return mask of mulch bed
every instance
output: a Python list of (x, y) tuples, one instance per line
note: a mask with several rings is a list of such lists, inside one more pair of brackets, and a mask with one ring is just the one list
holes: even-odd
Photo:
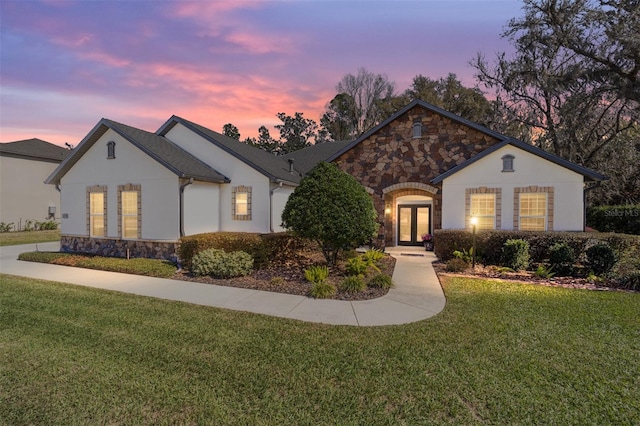
[(555, 276), (547, 279), (538, 277), (532, 272), (527, 271), (513, 272), (504, 272), (495, 267), (479, 265), (473, 270), (469, 269), (463, 273), (457, 273), (447, 272), (445, 262), (438, 261), (433, 264), (435, 270), (438, 275), (470, 277), (477, 278), (483, 278), (501, 281), (518, 282), (548, 286), (603, 291), (613, 291), (634, 292), (631, 290), (627, 290), (606, 286), (606, 283), (595, 283), (590, 281), (583, 277), (569, 277)]
[[(306, 279), (303, 271), (310, 266), (326, 264), (322, 255), (315, 253), (308, 253), (295, 262), (283, 263), (275, 263), (266, 268), (256, 270), (248, 276), (228, 279), (217, 279), (206, 276), (195, 276), (187, 271), (178, 271), (173, 278), (181, 280), (217, 285), (275, 292), (297, 295), (308, 296), (312, 286)], [(346, 276), (344, 267), (345, 261), (339, 260), (335, 268), (332, 268), (327, 281), (335, 285), (338, 289), (337, 294), (330, 299), (351, 301), (375, 299), (388, 293), (388, 289), (370, 288), (358, 293), (346, 293), (339, 290), (339, 285)], [(387, 255), (379, 261), (378, 266), (383, 274), (392, 276), (396, 260)]]

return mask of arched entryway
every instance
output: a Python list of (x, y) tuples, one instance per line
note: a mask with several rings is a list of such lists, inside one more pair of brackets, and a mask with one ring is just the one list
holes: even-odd
[(385, 203), (385, 246), (410, 245), (422, 245), (422, 235), (427, 234), (432, 234), (438, 227), (434, 220), (435, 210), (438, 203), (436, 199), (437, 188), (421, 183), (410, 182), (402, 184), (397, 184), (383, 190)]

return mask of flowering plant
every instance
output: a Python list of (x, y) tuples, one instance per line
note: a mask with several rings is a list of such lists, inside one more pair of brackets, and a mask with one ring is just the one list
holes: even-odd
[(427, 241), (431, 241), (433, 240), (433, 236), (432, 235), (427, 233), (428, 234), (423, 234), (422, 237), (421, 236), (423, 242)]

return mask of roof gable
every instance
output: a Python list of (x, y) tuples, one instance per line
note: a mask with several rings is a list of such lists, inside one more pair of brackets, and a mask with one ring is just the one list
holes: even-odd
[(246, 164), (273, 181), (295, 184), (299, 183), (301, 176), (299, 172), (290, 173), (288, 163), (283, 156), (277, 156), (232, 138), (180, 117), (174, 115), (155, 133), (160, 136), (165, 136), (176, 124), (180, 124), (198, 135)]
[(71, 152), (70, 150), (36, 138), (5, 143), (0, 143), (0, 155), (42, 161), (59, 163)]
[(549, 153), (539, 148), (513, 138), (509, 138), (499, 143), (494, 145), (477, 155), (431, 180), (431, 184), (437, 184), (442, 182), (443, 180), (507, 145), (511, 145), (527, 152), (584, 176), (586, 180), (593, 181), (601, 181), (609, 178), (599, 173)]
[(421, 100), (414, 100), (406, 106), (375, 127), (364, 133), (356, 139), (329, 157), (326, 161), (332, 161), (351, 149), (381, 129), (397, 119), (408, 111), (417, 106), (425, 109), (445, 117), (451, 120), (471, 128), (500, 140), (506, 140), (508, 137), (457, 115), (447, 111), (434, 105)]
[(152, 133), (103, 118), (85, 137), (71, 153), (44, 182), (57, 185), (61, 179), (86, 152), (110, 129), (128, 141), (179, 177), (184, 178), (191, 178), (202, 181), (220, 183), (229, 182), (229, 179), (167, 139)]

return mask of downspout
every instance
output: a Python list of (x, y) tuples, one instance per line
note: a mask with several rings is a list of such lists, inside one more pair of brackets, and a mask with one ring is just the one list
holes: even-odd
[(584, 190), (583, 191), (583, 232), (586, 232), (587, 211), (586, 194), (587, 192), (597, 188), (601, 185), (602, 181), (597, 181), (595, 185), (587, 187), (585, 186)]
[(283, 182), (279, 182), (279, 186), (271, 190), (270, 191), (270, 199), (269, 197), (270, 205), (269, 213), (270, 221), (270, 232), (272, 233), (274, 232), (273, 219), (273, 194), (283, 186)]
[(179, 228), (180, 233), (180, 237), (183, 237), (185, 235), (184, 230), (184, 191), (186, 187), (192, 184), (194, 180), (193, 178), (189, 178), (189, 180), (185, 183), (180, 186), (179, 190), (180, 196), (179, 195), (180, 209), (179, 213), (180, 215), (179, 222), (180, 230)]

